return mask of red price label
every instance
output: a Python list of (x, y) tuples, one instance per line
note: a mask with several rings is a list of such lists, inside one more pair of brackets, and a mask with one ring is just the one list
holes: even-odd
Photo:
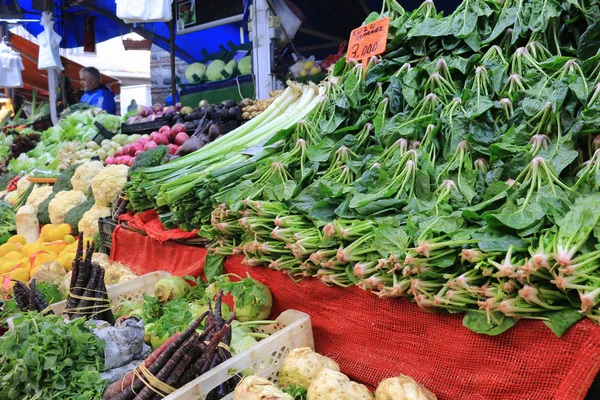
[(351, 59), (360, 60), (366, 60), (373, 56), (374, 56), (384, 53), (386, 49), (389, 25), (389, 18), (385, 17), (374, 22), (360, 27), (351, 32), (347, 55), (347, 60)]

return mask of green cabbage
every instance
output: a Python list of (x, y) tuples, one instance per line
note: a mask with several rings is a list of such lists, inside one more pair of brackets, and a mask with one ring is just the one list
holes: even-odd
[(224, 70), (227, 76), (225, 76), (225, 78), (229, 78), (233, 76), (237, 67), (237, 62), (234, 60), (232, 60), (228, 62), (225, 67)]
[(209, 81), (214, 82), (219, 81), (225, 79), (225, 77), (222, 73), (227, 65), (221, 60), (213, 60), (208, 66), (206, 72), (206, 76)]
[(200, 63), (193, 63), (188, 66), (185, 72), (185, 76), (189, 83), (196, 83), (202, 81), (206, 72), (207, 68), (204, 64)]
[(252, 59), (250, 55), (248, 55), (240, 60), (237, 66), (239, 71), (241, 75), (250, 75), (252, 72)]

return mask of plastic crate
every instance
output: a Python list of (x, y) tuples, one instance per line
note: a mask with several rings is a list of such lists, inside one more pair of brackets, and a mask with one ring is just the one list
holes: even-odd
[(118, 224), (110, 217), (105, 217), (98, 220), (100, 240), (100, 250), (104, 253), (109, 255), (112, 247), (112, 235)]
[[(107, 286), (107, 293), (113, 307), (117, 306), (126, 301), (136, 301), (138, 302), (143, 301), (143, 295), (153, 295), (155, 284), (161, 279), (172, 275), (167, 272), (161, 271), (156, 271), (135, 278), (127, 281)], [(62, 314), (66, 305), (66, 300), (50, 305), (51, 309), (57, 314)]]
[[(256, 331), (270, 334), (270, 336), (242, 353), (235, 356), (221, 364), (164, 398), (164, 400), (204, 400), (209, 392), (220, 384), (225, 382), (238, 373), (250, 368), (254, 374), (268, 379), (273, 382), (277, 383), (277, 376), (282, 359), (293, 349), (301, 347), (309, 347), (314, 349), (314, 343), (310, 315), (294, 310), (287, 310), (279, 316), (274, 324), (263, 326)], [(223, 398), (229, 400), (233, 398), (233, 393)]]
[(140, 134), (140, 135), (152, 133), (154, 131), (158, 131), (161, 126), (166, 125), (164, 117), (159, 117), (154, 120), (147, 122), (143, 122), (132, 124), (127, 124), (123, 123), (121, 126), (121, 133), (127, 135)]

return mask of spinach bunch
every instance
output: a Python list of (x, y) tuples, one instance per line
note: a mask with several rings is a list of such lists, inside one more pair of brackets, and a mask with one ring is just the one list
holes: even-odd
[(15, 317), (15, 329), (8, 332), (0, 339), (0, 373), (3, 377), (0, 383), (0, 390), (7, 399), (39, 398), (54, 399), (101, 399), (103, 391), (108, 382), (99, 377), (104, 365), (104, 342), (95, 336), (85, 324), (85, 320), (80, 318), (66, 323), (59, 315), (42, 316), (34, 311)]

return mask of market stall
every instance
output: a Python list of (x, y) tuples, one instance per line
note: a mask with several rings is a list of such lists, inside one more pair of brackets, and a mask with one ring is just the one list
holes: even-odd
[[(26, 156), (11, 154), (8, 169), (19, 170), (7, 185), (0, 213), (8, 228), (0, 249), (0, 273), (3, 301), (0, 346), (0, 390), (14, 400), (38, 393), (62, 398), (147, 399), (252, 399), (313, 400), (330, 398), (350, 400), (557, 399), (596, 399), (600, 364), (600, 188), (599, 177), (600, 44), (595, 39), (598, 5), (567, 2), (469, 0), (444, 17), (430, 0), (409, 12), (395, 0), (387, 0), (350, 34), (348, 54), (331, 64), (322, 83), (292, 82), (263, 100), (142, 107), (123, 121), (91, 109), (75, 111), (31, 143), (18, 143)], [(193, 79), (209, 75), (226, 81), (231, 54), (189, 72)], [(74, 346), (75, 363), (46, 357), (40, 371), (40, 353), (55, 354), (66, 346), (67, 332), (86, 344), (86, 352)], [(67, 138), (79, 151), (48, 178), (38, 171), (63, 159)], [(12, 372), (20, 368), (37, 372), (34, 378)], [(189, 22), (193, 9), (178, 9)]]

